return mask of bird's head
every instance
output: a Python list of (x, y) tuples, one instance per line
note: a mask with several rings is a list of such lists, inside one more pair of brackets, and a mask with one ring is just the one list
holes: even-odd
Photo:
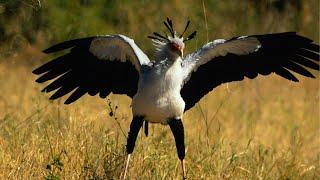
[(185, 38), (183, 36), (187, 29), (190, 23), (189, 19), (187, 23), (184, 30), (181, 34), (182, 35), (177, 35), (177, 32), (173, 30), (173, 25), (172, 21), (168, 18), (166, 19), (168, 20), (163, 22), (166, 27), (169, 31), (170, 35), (164, 34), (166, 35), (162, 35), (156, 32), (153, 33), (153, 36), (148, 36), (148, 38), (152, 39), (152, 40), (158, 51), (163, 52), (169, 53), (171, 56), (176, 57), (183, 57), (183, 53), (185, 45), (184, 43), (192, 39), (196, 36), (196, 31), (195, 31)]

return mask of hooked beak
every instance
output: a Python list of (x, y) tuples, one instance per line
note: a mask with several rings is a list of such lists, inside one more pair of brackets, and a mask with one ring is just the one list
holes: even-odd
[(183, 58), (183, 47), (179, 46), (180, 45), (173, 44), (173, 46), (175, 50), (181, 58), (182, 56)]
[(178, 53), (179, 51), (179, 56), (182, 57), (183, 57), (183, 49), (179, 49)]

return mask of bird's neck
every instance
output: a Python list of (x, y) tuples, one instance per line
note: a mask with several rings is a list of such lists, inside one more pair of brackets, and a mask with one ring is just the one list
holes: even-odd
[(166, 59), (169, 61), (175, 62), (174, 61), (179, 58), (181, 59), (180, 56), (175, 53), (171, 52), (168, 47), (164, 45), (160, 49), (159, 47), (155, 53), (155, 56), (156, 62), (162, 61)]
[(181, 57), (178, 56), (176, 57), (165, 55), (167, 56), (162, 56), (158, 58), (157, 57), (155, 63), (156, 69), (161, 70), (162, 74), (163, 73), (166, 71), (175, 67), (181, 66), (182, 61)]

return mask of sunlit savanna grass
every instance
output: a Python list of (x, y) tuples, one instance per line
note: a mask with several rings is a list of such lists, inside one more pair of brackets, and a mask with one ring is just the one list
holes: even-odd
[[(246, 80), (240, 83), (234, 83), (218, 87), (184, 116), (187, 151), (186, 161), (189, 179), (221, 179), (225, 178), (254, 179), (319, 179), (319, 80), (301, 78), (301, 83), (294, 83), (272, 76), (270, 77), (260, 77), (254, 81)], [(49, 102), (48, 96), (39, 93), (42, 86), (33, 83), (35, 77), (30, 74), (31, 69), (18, 65), (21, 54), (0, 65), (0, 129), (0, 179), (55, 179), (59, 178), (64, 179), (92, 178), (97, 179), (118, 179), (123, 168), (125, 137), (121, 130), (126, 134), (131, 120), (130, 103), (129, 98), (113, 95), (109, 97), (113, 111), (118, 106), (113, 117), (109, 116), (110, 109), (107, 100), (86, 96), (71, 106), (65, 106), (62, 101)], [(146, 137), (140, 133), (129, 171), (129, 179), (180, 179), (181, 172), (172, 135), (168, 127), (160, 125), (150, 125), (150, 135)], [(37, 55), (30, 58), (39, 58)]]

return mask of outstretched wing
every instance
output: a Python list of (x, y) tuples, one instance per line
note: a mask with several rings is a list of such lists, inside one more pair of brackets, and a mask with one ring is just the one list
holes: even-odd
[(54, 80), (50, 84), (43, 89), (42, 92), (50, 92), (56, 90), (50, 98), (51, 99), (57, 99), (71, 92), (72, 93), (65, 102), (65, 104), (69, 104), (75, 101), (87, 93), (93, 96), (99, 93), (100, 97), (104, 98), (111, 92), (118, 94), (125, 94), (131, 97), (136, 93), (140, 70), (142, 66), (147, 66), (150, 62), (148, 58), (134, 42), (132, 39), (122, 35), (105, 35), (67, 41), (53, 46), (43, 51), (47, 54), (71, 48), (69, 52), (50, 61), (34, 70), (33, 73), (40, 76), (35, 82), (42, 83), (50, 80)]
[(287, 32), (285, 33), (247, 36), (238, 37), (227, 40), (216, 40), (205, 45), (197, 51), (187, 56), (184, 60), (182, 65), (185, 75), (185, 83), (181, 91), (181, 94), (186, 104), (186, 111), (195, 105), (202, 97), (216, 87), (223, 83), (235, 81), (240, 81), (247, 77), (251, 79), (255, 78), (258, 74), (267, 75), (273, 72), (289, 80), (298, 81), (291, 71), (307, 77), (315, 78), (304, 66), (315, 70), (319, 70), (319, 45), (313, 44), (311, 40), (298, 35), (294, 32)]

